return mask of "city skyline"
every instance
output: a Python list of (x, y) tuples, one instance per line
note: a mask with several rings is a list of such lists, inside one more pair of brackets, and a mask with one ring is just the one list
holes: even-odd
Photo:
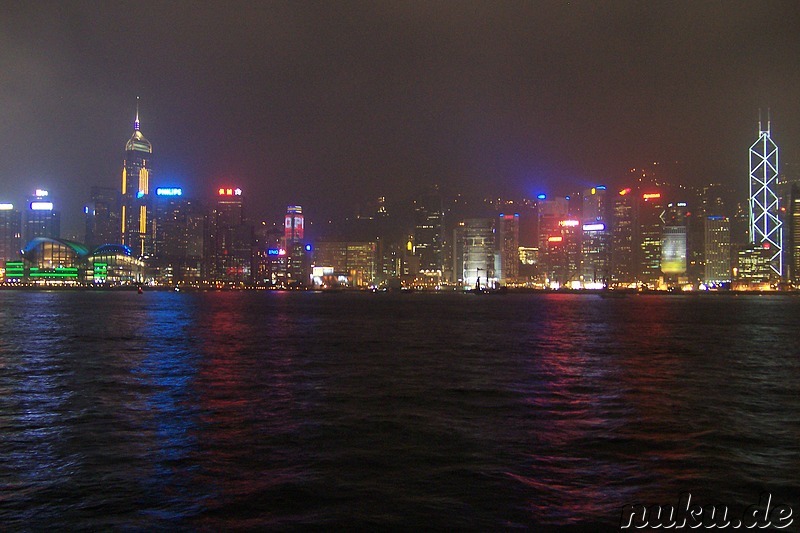
[(286, 204), (301, 203), (316, 220), (351, 214), (358, 205), (378, 196), (410, 197), (431, 182), (486, 193), (534, 197), (538, 191), (563, 192), (621, 180), (627, 168), (651, 161), (681, 161), (679, 181), (692, 185), (725, 180), (739, 188), (747, 187), (746, 151), (757, 128), (758, 108), (772, 108), (773, 134), (782, 151), (781, 167), (797, 162), (799, 119), (792, 97), (799, 80), (793, 64), (800, 51), (800, 39), (791, 25), (799, 11), (795, 3), (774, 3), (767, 12), (744, 2), (721, 6), (663, 5), (617, 2), (605, 5), (544, 3), (526, 8), (480, 4), (457, 4), (387, 6), (353, 3), (331, 6), (305, 4), (235, 5), (221, 13), (211, 5), (145, 3), (123, 11), (118, 5), (69, 4), (41, 10), (21, 4), (10, 5), (1, 32), (8, 82), (0, 91), (0, 141), (6, 149), (0, 161), (0, 189), (17, 200), (38, 186), (50, 190), (64, 216), (65, 234), (81, 231), (81, 210), (92, 186), (119, 187), (123, 141), (130, 137), (136, 96), (141, 96), (142, 129), (154, 145), (155, 186), (179, 186), (196, 198), (232, 182), (245, 189), (258, 216), (281, 213)]

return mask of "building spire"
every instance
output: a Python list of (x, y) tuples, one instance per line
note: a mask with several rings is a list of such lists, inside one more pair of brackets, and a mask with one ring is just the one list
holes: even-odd
[(137, 95), (136, 100), (136, 113), (134, 125), (134, 129), (135, 131), (139, 131), (140, 127), (139, 116), (139, 98)]

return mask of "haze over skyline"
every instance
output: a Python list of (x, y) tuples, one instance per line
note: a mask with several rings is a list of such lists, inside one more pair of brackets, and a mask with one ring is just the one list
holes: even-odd
[(349, 214), (375, 196), (405, 197), (432, 183), (484, 193), (532, 196), (539, 191), (565, 192), (596, 183), (621, 181), (629, 167), (652, 161), (681, 161), (682, 180), (691, 185), (723, 180), (747, 188), (747, 149), (757, 136), (758, 109), (771, 107), (773, 136), (781, 150), (781, 168), (798, 163), (800, 58), (800, 4), (793, 2), (625, 2), (455, 3), (286, 2), (246, 3), (136, 2), (5, 3), (0, 28), (0, 147), (0, 195), (19, 201), (38, 187), (50, 188), (65, 219), (65, 234), (81, 230), (80, 210), (92, 185), (119, 188), (124, 146), (133, 130), (136, 96), (141, 97), (141, 130), (154, 146), (155, 186), (181, 185), (189, 196), (206, 197), (220, 185), (243, 187), (252, 215), (278, 218), (288, 204), (303, 204), (311, 220)]

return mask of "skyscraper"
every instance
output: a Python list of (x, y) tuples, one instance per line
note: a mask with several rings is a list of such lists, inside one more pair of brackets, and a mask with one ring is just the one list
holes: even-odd
[(609, 214), (607, 189), (603, 184), (584, 191), (581, 217), (582, 227), (581, 259), (583, 282), (588, 286), (608, 285), (609, 281), (609, 269), (611, 241), (611, 234), (608, 222)]
[(90, 191), (90, 200), (84, 209), (86, 226), (85, 231), (85, 242), (91, 249), (103, 244), (120, 243), (120, 220), (118, 204), (120, 195), (116, 189), (103, 187), (93, 186)]
[(497, 244), (499, 255), (499, 270), (496, 274), (501, 283), (507, 283), (510, 281), (515, 281), (519, 274), (519, 214), (501, 214), (498, 221), (497, 230)]
[(414, 200), (414, 255), (419, 258), (419, 272), (438, 273), (443, 272), (444, 251), (443, 236), (443, 208), (442, 199), (438, 187), (434, 187)]
[(611, 231), (611, 263), (610, 270), (611, 284), (625, 285), (635, 282), (637, 271), (635, 233), (635, 207), (636, 195), (631, 188), (626, 188), (619, 191), (614, 200), (613, 211), (611, 219), (612, 226)]
[(731, 253), (730, 230), (730, 221), (728, 217), (712, 215), (704, 218), (704, 234), (705, 246), (704, 277), (703, 281), (707, 284), (724, 283), (731, 281)]
[(778, 146), (771, 140), (770, 131), (770, 121), (768, 116), (767, 129), (762, 129), (762, 123), (759, 119), (759, 138), (750, 148), (749, 152), (750, 172), (750, 238), (752, 244), (770, 252), (770, 266), (776, 277), (780, 278), (783, 274), (783, 230), (780, 218), (778, 197), (776, 193), (776, 189), (778, 174)]
[(26, 246), (28, 242), (37, 237), (60, 238), (60, 212), (54, 209), (54, 205), (50, 198), (48, 190), (37, 189), (34, 196), (28, 198), (27, 207), (24, 213), (24, 226), (22, 247)]
[(210, 281), (232, 283), (243, 283), (251, 281), (252, 255), (252, 248), (254, 240), (253, 226), (245, 221), (244, 216), (242, 189), (238, 188), (220, 188), (217, 193), (217, 200), (211, 209), (208, 217), (206, 245), (207, 249), (206, 258), (207, 277)]
[(184, 282), (197, 280), (200, 276), (200, 267), (203, 255), (204, 224), (205, 214), (201, 205), (198, 201), (184, 197), (182, 189), (177, 187), (158, 187), (153, 200), (152, 210), (155, 227), (155, 234), (151, 264), (158, 280), (166, 282)]
[(126, 144), (122, 175), (121, 200), (121, 229), (122, 243), (130, 248), (135, 256), (140, 257), (148, 256), (152, 253), (154, 230), (152, 222), (150, 187), (150, 181), (152, 177), (152, 144), (141, 134), (137, 99), (137, 108), (133, 134)]
[(21, 213), (10, 203), (0, 203), (0, 268), (5, 261), (18, 260), (21, 247)]

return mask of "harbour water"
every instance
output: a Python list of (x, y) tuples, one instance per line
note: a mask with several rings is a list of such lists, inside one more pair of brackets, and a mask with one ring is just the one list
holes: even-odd
[(797, 491), (800, 468), (800, 298), (788, 296), (632, 296), (611, 299), (575, 294), (510, 294), (506, 295), (235, 292), (180, 293), (1, 291), (0, 296), (0, 523), (6, 529), (186, 529), (190, 530), (330, 528), (473, 529), (533, 528), (541, 530), (618, 528), (624, 504), (673, 504), (687, 491), (699, 502), (747, 507), (766, 492), (800, 513)]

